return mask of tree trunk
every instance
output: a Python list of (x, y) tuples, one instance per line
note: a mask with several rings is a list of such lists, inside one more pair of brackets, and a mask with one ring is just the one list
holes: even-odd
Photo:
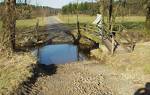
[(4, 29), (5, 27), (5, 31), (7, 35), (7, 38), (5, 39), (8, 39), (6, 47), (10, 47), (13, 52), (15, 49), (15, 38), (16, 34), (15, 31), (16, 23), (15, 10), (16, 0), (5, 0), (5, 13), (4, 18), (5, 20), (3, 22), (4, 25), (2, 26), (5, 26)]
[(27, 5), (27, 0), (25, 0), (25, 5)]
[(112, 17), (113, 5), (113, 0), (110, 0), (109, 3), (109, 28), (111, 31), (112, 24), (111, 26), (112, 22)]
[(149, 29), (150, 29), (150, 0), (149, 0), (147, 4), (147, 8), (146, 19), (146, 28)]

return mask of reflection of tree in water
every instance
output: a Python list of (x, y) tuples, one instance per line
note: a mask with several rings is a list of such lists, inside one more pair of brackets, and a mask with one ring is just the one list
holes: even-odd
[(147, 84), (146, 82), (145, 88), (141, 88), (137, 90), (134, 94), (135, 95), (150, 95), (150, 82), (148, 82)]

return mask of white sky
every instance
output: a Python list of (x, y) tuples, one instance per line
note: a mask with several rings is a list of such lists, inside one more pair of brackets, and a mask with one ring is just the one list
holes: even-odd
[[(47, 6), (55, 8), (62, 8), (62, 6), (67, 5), (65, 4), (74, 3), (78, 1), (76, 0), (28, 0), (26, 1), (30, 2), (30, 4), (42, 6)], [(80, 2), (87, 2), (85, 1), (89, 2), (96, 1), (94, 0), (77, 0)], [(0, 2), (3, 2), (5, 0), (0, 0)], [(20, 0), (23, 1), (25, 0)]]
[[(37, 0), (38, 5), (42, 5), (51, 7), (56, 8), (62, 8), (62, 6), (63, 6), (70, 3), (70, 2), (74, 3), (72, 2), (77, 2), (77, 0)], [(36, 0), (31, 0), (31, 4), (35, 4), (36, 6)], [(91, 1), (93, 0), (79, 0), (79, 2)]]
[[(74, 3), (72, 2), (77, 2), (77, 0), (37, 0), (37, 2), (36, 4), (36, 0), (31, 0), (30, 3), (36, 5), (37, 4), (42, 6), (42, 5), (51, 7), (56, 8), (62, 8), (62, 6), (63, 6), (70, 3), (70, 2)], [(93, 1), (91, 0), (79, 0), (79, 2), (83, 2), (88, 1), (88, 2)], [(96, 0), (93, 0), (94, 1)]]

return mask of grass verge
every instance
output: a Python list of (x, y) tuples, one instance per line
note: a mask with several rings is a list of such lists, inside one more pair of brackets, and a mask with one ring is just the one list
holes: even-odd
[[(135, 28), (141, 29), (141, 27), (144, 27), (145, 23), (145, 19), (147, 19), (143, 16), (127, 16), (125, 17), (116, 17), (116, 23), (118, 23), (123, 24), (126, 28), (130, 29)], [(77, 16), (75, 15), (60, 15), (58, 16), (64, 23), (69, 24), (76, 24), (77, 21), (75, 20), (77, 20)], [(95, 20), (96, 16), (83, 15), (79, 15), (79, 22), (82, 23), (89, 24), (93, 24), (91, 23)], [(107, 16), (106, 18), (105, 16), (105, 22), (109, 21), (108, 20)]]
[(15, 91), (22, 82), (26, 80), (30, 77), (32, 76), (32, 65), (36, 62), (32, 55), (29, 53), (22, 53), (20, 54), (13, 54), (13, 56), (8, 58), (2, 57), (0, 57), (0, 95), (9, 95)]
[[(21, 52), (17, 53), (14, 53), (8, 57), (6, 57), (8, 52), (4, 50), (0, 47), (0, 95), (9, 95), (18, 89), (18, 88), (22, 82), (26, 81), (29, 77), (31, 77), (33, 73), (32, 72), (33, 66), (36, 62), (36, 59), (30, 54), (32, 53), (25, 53)], [(34, 19), (17, 20), (16, 25), (17, 30), (17, 34), (22, 34), (20, 33), (27, 31), (25, 30), (30, 30), (30, 29), (35, 27), (38, 18), (39, 22), (39, 26), (42, 27), (40, 26), (44, 27), (46, 25), (46, 21), (45, 18), (39, 17)], [(0, 29), (2, 29), (2, 23), (0, 20)]]
[(141, 70), (146, 74), (150, 74), (150, 63), (149, 65), (150, 59), (150, 49), (149, 45), (150, 47), (150, 42), (146, 42), (144, 43), (138, 43), (135, 48), (135, 50), (131, 53), (119, 54), (112, 57), (110, 59), (109, 63), (113, 65), (119, 69), (124, 71), (125, 70), (137, 70), (137, 73), (139, 69), (143, 69)]

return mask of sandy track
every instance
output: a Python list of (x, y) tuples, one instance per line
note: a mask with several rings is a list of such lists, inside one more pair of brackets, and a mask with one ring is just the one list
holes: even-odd
[(47, 32), (49, 33), (49, 37), (50, 39), (56, 36), (57, 36), (54, 40), (53, 38), (53, 43), (64, 43), (72, 41), (73, 43), (73, 40), (71, 36), (66, 34), (65, 32), (69, 32), (72, 30), (70, 28), (64, 25), (58, 17), (54, 16), (51, 16), (46, 18), (47, 27), (48, 31)]
[(142, 72), (139, 71), (138, 73), (135, 71), (125, 71), (121, 72), (112, 68), (113, 67), (106, 65), (98, 63), (100, 62), (94, 61), (83, 61), (85, 62), (76, 63), (61, 65), (57, 65), (57, 68), (55, 74), (51, 75), (47, 75), (42, 77), (39, 77), (37, 81), (34, 85), (30, 93), (32, 95), (134, 95), (135, 92), (139, 87), (144, 86), (145, 81), (144, 83), (143, 81)]
[(36, 95), (36, 94), (39, 95), (111, 95), (111, 90), (106, 87), (102, 82), (104, 81), (104, 76), (100, 74), (95, 74), (97, 73), (91, 72), (89, 70), (89, 66), (92, 67), (89, 64), (88, 66), (85, 64), (67, 64), (65, 65), (58, 65), (57, 69), (56, 74), (49, 76), (40, 77), (33, 88), (31, 94)]

